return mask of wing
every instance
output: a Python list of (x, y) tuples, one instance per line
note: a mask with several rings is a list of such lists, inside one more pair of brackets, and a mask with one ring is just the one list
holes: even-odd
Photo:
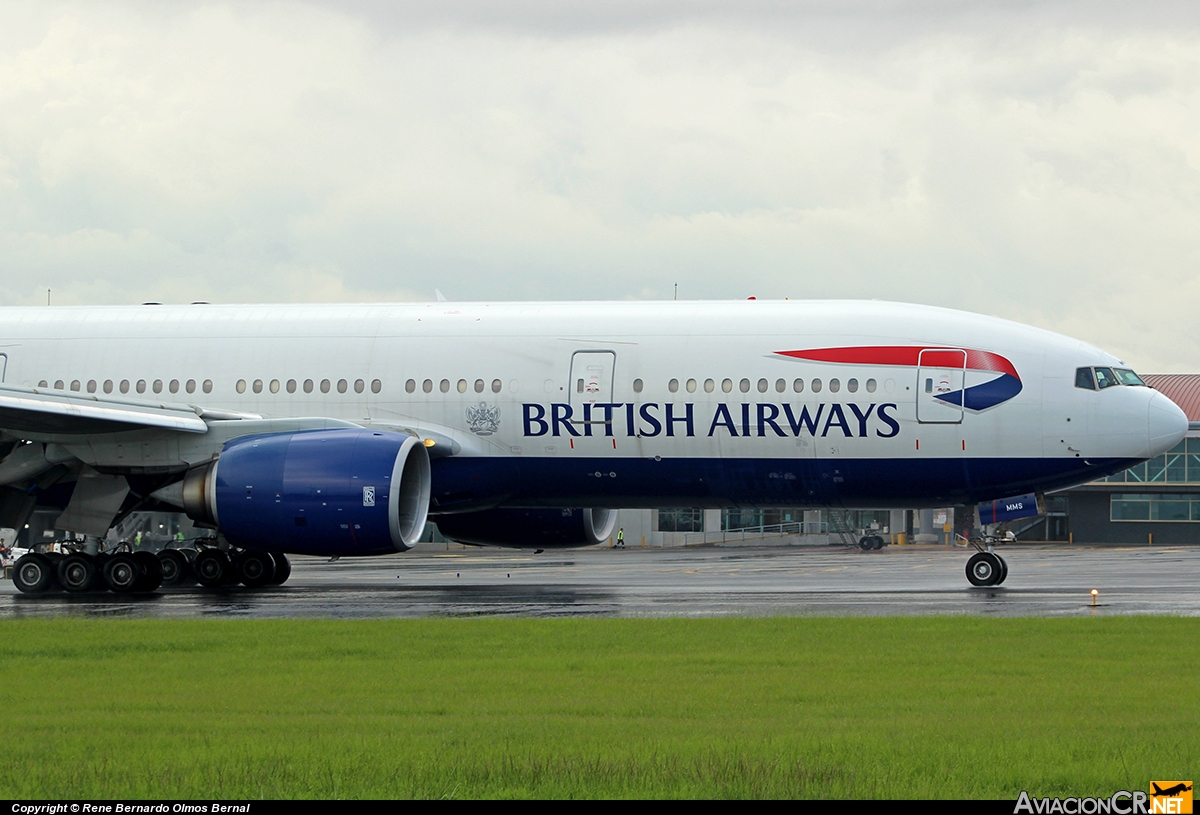
[(0, 428), (14, 435), (44, 434), (55, 435), (76, 435), (119, 432), (143, 429), (157, 429), (193, 433), (208, 433), (208, 420), (262, 418), (256, 415), (207, 410), (192, 405), (120, 399), (63, 391), (0, 385)]

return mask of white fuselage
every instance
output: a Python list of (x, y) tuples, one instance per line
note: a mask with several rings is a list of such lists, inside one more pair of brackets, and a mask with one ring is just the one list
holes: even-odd
[[(48, 392), (75, 392), (113, 401), (176, 403), (266, 418), (317, 417), (373, 427), (412, 429), (433, 444), (433, 513), (487, 506), (787, 505), (916, 506), (982, 500), (1089, 481), (1170, 449), (1186, 431), (1186, 418), (1169, 400), (1146, 387), (1077, 388), (1077, 367), (1122, 365), (1115, 357), (1082, 342), (1007, 321), (939, 308), (876, 302), (688, 302), (89, 307), (1, 309), (5, 384)], [(150, 431), (139, 431), (145, 452), (92, 440), (83, 461), (104, 467), (167, 468), (195, 463), (182, 452), (149, 448)], [(67, 442), (77, 453), (87, 445), (46, 434), (9, 432), (8, 436)]]

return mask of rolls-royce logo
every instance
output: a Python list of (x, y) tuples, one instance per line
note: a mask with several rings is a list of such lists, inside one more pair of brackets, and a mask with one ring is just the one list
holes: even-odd
[(371, 507), (375, 506), (375, 498), (376, 494), (374, 486), (363, 487), (363, 507)]
[(479, 405), (466, 407), (466, 420), (469, 429), (477, 435), (485, 436), (493, 434), (498, 430), (500, 421), (500, 410), (498, 406), (481, 402)]

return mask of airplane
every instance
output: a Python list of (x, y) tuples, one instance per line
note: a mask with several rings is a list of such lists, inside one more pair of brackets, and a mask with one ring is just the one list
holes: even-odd
[(1162, 790), (1156, 783), (1152, 782), (1153, 791), (1150, 793), (1154, 797), (1174, 797), (1183, 792), (1191, 791), (1193, 787), (1185, 782), (1182, 782)]
[[(20, 591), (147, 591), (193, 578), (204, 586), (280, 584), (290, 573), (289, 553), (335, 557), (395, 554), (412, 548), (431, 518), (447, 538), (470, 544), (543, 549), (597, 544), (611, 535), (619, 507), (708, 507), (915, 508), (978, 504), (992, 521), (1036, 512), (1043, 493), (1111, 475), (1172, 448), (1188, 431), (1185, 414), (1114, 356), (1083, 342), (1011, 321), (937, 307), (870, 301), (731, 301), (727, 302), (422, 303), (339, 305), (172, 305), (0, 308), (0, 526), (21, 528), (36, 508), (62, 508), (56, 524), (91, 543), (77, 551), (26, 554), (13, 575)], [(182, 552), (97, 552), (97, 543), (128, 513), (149, 509), (182, 511), (212, 537)], [(1005, 561), (979, 546), (965, 569), (972, 586), (997, 586), (1008, 575)]]

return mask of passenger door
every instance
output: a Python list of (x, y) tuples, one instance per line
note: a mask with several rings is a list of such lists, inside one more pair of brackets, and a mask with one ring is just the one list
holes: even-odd
[(917, 417), (919, 423), (961, 423), (963, 418), (963, 392), (965, 385), (964, 376), (967, 352), (961, 349), (926, 349), (921, 351), (919, 356), (917, 386)]

